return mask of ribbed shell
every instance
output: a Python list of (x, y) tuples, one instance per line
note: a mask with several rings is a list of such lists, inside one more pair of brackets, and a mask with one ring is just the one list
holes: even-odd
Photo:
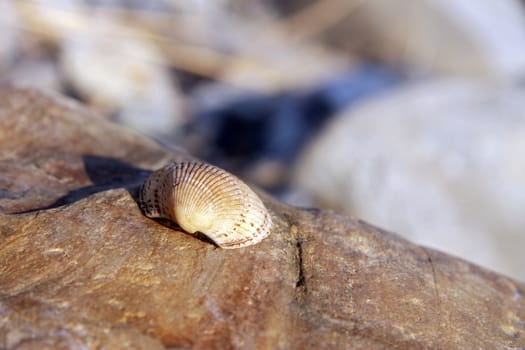
[(197, 162), (174, 162), (153, 173), (141, 187), (139, 197), (139, 204), (145, 215), (151, 218), (165, 218), (176, 222), (181, 228), (190, 233), (201, 232), (211, 239), (219, 246), (226, 249), (238, 248), (256, 244), (269, 235), (271, 223), (271, 217), (259, 197), (243, 182), (233, 175), (217, 167)]

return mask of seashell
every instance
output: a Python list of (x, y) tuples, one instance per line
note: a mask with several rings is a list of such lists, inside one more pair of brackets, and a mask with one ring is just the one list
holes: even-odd
[(173, 162), (154, 172), (141, 186), (139, 196), (139, 205), (146, 216), (152, 218), (162, 218), (174, 221), (185, 231), (192, 234), (199, 232), (204, 234), (222, 248), (228, 249), (239, 248), (255, 244), (268, 236), (270, 232), (271, 220), (269, 213), (260, 199), (245, 183), (235, 176), (217, 167), (202, 163), (194, 162)]

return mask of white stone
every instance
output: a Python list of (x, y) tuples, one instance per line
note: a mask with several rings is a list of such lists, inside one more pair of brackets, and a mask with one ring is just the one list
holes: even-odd
[(351, 109), (336, 118), (306, 150), (295, 171), (296, 184), (306, 189), (323, 203), (357, 216), (381, 227), (395, 231), (416, 242), (443, 250), (525, 281), (525, 216), (522, 211), (525, 206), (525, 91), (497, 86), (489, 86), (462, 81), (450, 80), (412, 85)]

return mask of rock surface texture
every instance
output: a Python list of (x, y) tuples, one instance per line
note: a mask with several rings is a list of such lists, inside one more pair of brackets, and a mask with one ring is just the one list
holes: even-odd
[(273, 224), (272, 234), (258, 245), (236, 250), (224, 250), (143, 216), (136, 203), (137, 187), (151, 171), (174, 159), (191, 159), (181, 151), (164, 149), (157, 144), (97, 118), (68, 100), (28, 90), (3, 90), (0, 95), (0, 348), (5, 349), (214, 349), (525, 349), (525, 285), (441, 253), (421, 247), (355, 219), (324, 211), (291, 208), (261, 194), (272, 216)]

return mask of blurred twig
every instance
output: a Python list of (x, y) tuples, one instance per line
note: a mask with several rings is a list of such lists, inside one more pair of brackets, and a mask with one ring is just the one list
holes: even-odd
[[(165, 50), (168, 58), (168, 63), (175, 67), (205, 76), (215, 76), (217, 70), (236, 58), (227, 56), (211, 49), (180, 43), (166, 37), (139, 27), (124, 26), (112, 23), (110, 30), (104, 34), (118, 39), (124, 37), (148, 41)], [(28, 31), (55, 41), (62, 40), (74, 33), (90, 34), (96, 29), (102, 29), (93, 22), (97, 21), (85, 11), (81, 12), (72, 12), (40, 5), (28, 2), (16, 2), (16, 8), (22, 20), (22, 30)]]
[[(117, 40), (121, 38), (129, 38), (143, 40), (154, 44), (164, 52), (168, 62), (162, 62), (181, 69), (204, 76), (220, 79), (219, 72), (227, 67), (235, 65), (249, 65), (253, 67), (260, 67), (266, 71), (271, 71), (271, 68), (254, 58), (235, 53), (227, 54), (202, 46), (186, 44), (174, 39), (139, 26), (127, 26), (118, 23), (111, 23), (110, 30), (101, 34), (113, 37)], [(96, 30), (104, 30), (96, 21), (96, 16), (92, 16), (87, 10), (72, 12), (30, 2), (15, 2), (15, 6), (22, 21), (20, 29), (56, 41), (62, 40), (75, 33), (87, 35), (91, 34)], [(276, 70), (275, 74), (279, 74)]]
[[(325, 62), (317, 64), (317, 71), (311, 67), (312, 62), (305, 61), (305, 57), (312, 57), (320, 51), (312, 46), (313, 51), (303, 56), (285, 32), (289, 30), (294, 32), (295, 37), (308, 38), (347, 15), (359, 0), (351, 2), (351, 6), (345, 2), (330, 0), (321, 0), (283, 21), (276, 20), (269, 32), (264, 32), (261, 36), (250, 34), (241, 35), (228, 53), (212, 48), (216, 43), (206, 42), (211, 39), (200, 28), (205, 28), (212, 21), (204, 15), (200, 16), (195, 14), (189, 17), (187, 13), (171, 13), (144, 12), (127, 9), (86, 6), (77, 7), (73, 10), (67, 10), (32, 1), (12, 1), (20, 20), (18, 25), (21, 30), (32, 33), (57, 43), (74, 35), (100, 35), (117, 40), (127, 38), (151, 43), (164, 53), (165, 61), (152, 63), (162, 64), (239, 86), (245, 89), (273, 90), (286, 86), (297, 84), (299, 74), (310, 78), (322, 73), (330, 64)], [(283, 57), (297, 62), (296, 71), (290, 71), (290, 66), (280, 64)], [(250, 80), (261, 79), (265, 84), (250, 84)], [(223, 74), (230, 71), (241, 72), (240, 75)], [(301, 69), (301, 64), (309, 68), (305, 70)], [(246, 80), (242, 78), (247, 71)], [(182, 23), (191, 24), (187, 27)], [(301, 49), (306, 47), (303, 42)]]
[(312, 39), (344, 19), (366, 0), (318, 0), (293, 14), (277, 22), (264, 33), (264, 37), (286, 36), (297, 41), (306, 41)]

